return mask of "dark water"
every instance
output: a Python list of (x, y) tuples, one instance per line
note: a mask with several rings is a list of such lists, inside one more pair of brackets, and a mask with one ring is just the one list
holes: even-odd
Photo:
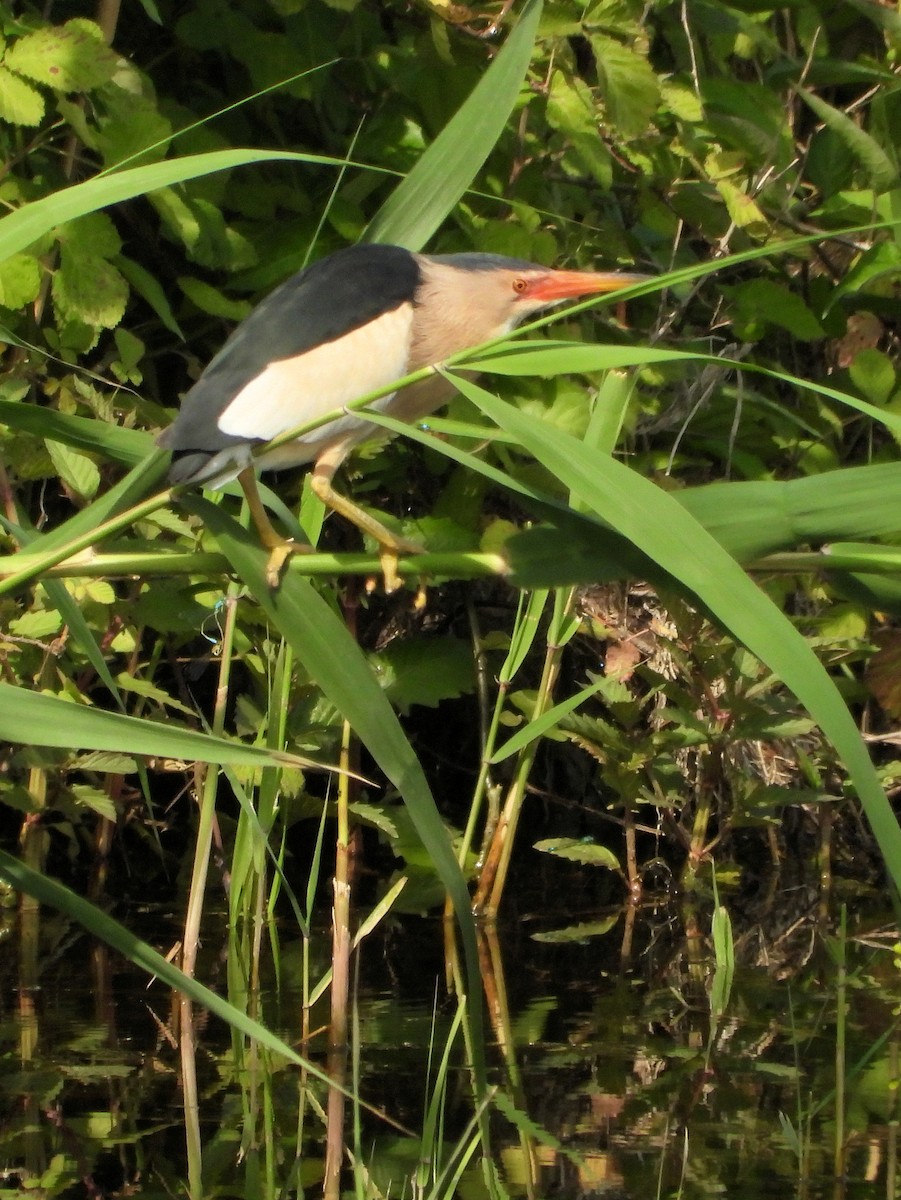
[[(749, 924), (736, 930), (737, 967), (723, 1015), (711, 1018), (714, 961), (707, 933), (688, 936), (696, 919), (663, 905), (597, 916), (576, 929), (550, 928), (523, 912), (484, 940), (490, 1077), (503, 1093), (490, 1118), (492, 1152), (503, 1194), (536, 1196), (867, 1197), (897, 1195), (898, 1006), (901, 1001), (901, 972), (892, 930), (865, 932), (851, 920), (844, 944), (810, 916), (775, 931)], [(33, 986), (23, 987), (23, 949), (13, 928), (0, 946), (0, 1197), (185, 1195), (188, 1175), (182, 1053), (177, 1004), (169, 992), (50, 913), (42, 920)], [(441, 922), (391, 916), (363, 944), (356, 981), (355, 1036), (359, 1093), (388, 1120), (361, 1109), (358, 1142), (372, 1195), (433, 1194), (427, 1169), (415, 1183), (428, 1104), (456, 1007), (445, 989)], [(324, 1089), (270, 1053), (256, 1052), (218, 1021), (194, 1010), (202, 1183), (194, 1178), (194, 1194), (255, 1198), (320, 1192), (322, 1175)], [(274, 954), (266, 937), (260, 1011), (272, 1028), (321, 1067), (325, 1065), (327, 1001), (319, 1000), (307, 1016), (311, 1040), (301, 1047), (303, 958), (298, 937), (278, 928)], [(431, 1144), (433, 1165), (465, 1138), (472, 1096), (458, 1033), (439, 1105), (441, 1135)], [(228, 986), (225, 915), (210, 916), (204, 935), (199, 976), (223, 994)], [(164, 953), (179, 935), (174, 914), (144, 910), (123, 919)], [(488, 1194), (477, 1154), (454, 1187), (439, 1192), (472, 1197)], [(326, 930), (314, 937), (311, 978), (318, 979), (328, 959)]]

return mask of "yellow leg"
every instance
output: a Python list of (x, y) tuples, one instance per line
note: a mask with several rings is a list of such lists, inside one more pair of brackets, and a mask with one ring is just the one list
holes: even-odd
[(310, 481), (311, 488), (324, 504), (343, 516), (362, 531), (375, 539), (379, 546), (379, 555), (386, 592), (390, 593), (397, 590), (403, 583), (397, 568), (400, 554), (423, 553), (423, 547), (394, 533), (348, 498), (333, 488), (332, 481), (335, 472), (345, 456), (346, 450), (338, 447), (323, 453), (316, 462)]
[(266, 569), (266, 580), (270, 588), (277, 588), (283, 566), (291, 554), (298, 553), (309, 553), (311, 548), (281, 536), (273, 526), (260, 497), (253, 467), (248, 467), (241, 471), (237, 478), (244, 493), (250, 514), (262, 542), (270, 551)]

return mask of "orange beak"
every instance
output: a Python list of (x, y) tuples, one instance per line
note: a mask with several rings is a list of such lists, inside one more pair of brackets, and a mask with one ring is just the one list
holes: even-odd
[(610, 272), (606, 273), (567, 271), (556, 270), (531, 281), (528, 290), (522, 294), (523, 298), (533, 299), (546, 303), (588, 295), (609, 293), (650, 280), (652, 276), (640, 274)]

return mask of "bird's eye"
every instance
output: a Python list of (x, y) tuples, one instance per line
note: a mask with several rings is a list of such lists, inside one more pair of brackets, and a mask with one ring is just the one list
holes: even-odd
[(521, 294), (527, 290), (528, 286), (528, 281), (524, 278), (515, 278), (512, 284), (512, 287), (515, 292)]

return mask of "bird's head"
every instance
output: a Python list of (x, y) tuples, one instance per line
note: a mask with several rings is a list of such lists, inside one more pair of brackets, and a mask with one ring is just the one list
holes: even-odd
[(564, 300), (613, 292), (647, 280), (650, 276), (631, 273), (557, 270), (526, 261), (498, 255), (475, 253), (429, 256), (428, 261), (441, 276), (441, 285), (432, 292), (440, 301), (454, 309), (466, 307), (474, 325), (478, 325), (479, 341), (512, 329), (532, 314)]

